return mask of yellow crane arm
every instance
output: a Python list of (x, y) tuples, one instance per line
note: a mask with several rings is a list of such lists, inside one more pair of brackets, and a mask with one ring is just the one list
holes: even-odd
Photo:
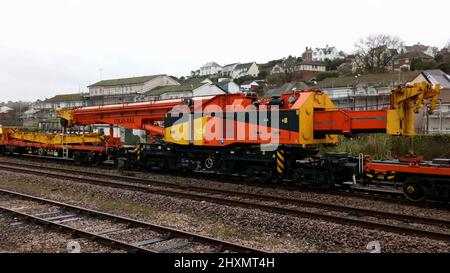
[(388, 112), (387, 133), (391, 135), (400, 135), (409, 137), (413, 137), (415, 133), (414, 114), (419, 112), (427, 101), (429, 102), (429, 106), (427, 110), (430, 114), (436, 109), (438, 99), (441, 89), (440, 85), (436, 84), (434, 87), (430, 84), (426, 82), (417, 83), (397, 86), (392, 90), (390, 100), (390, 109)]

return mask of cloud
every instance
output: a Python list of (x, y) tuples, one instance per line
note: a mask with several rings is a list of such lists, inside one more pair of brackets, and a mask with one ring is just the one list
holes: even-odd
[[(319, 2), (288, 0), (269, 1), (261, 0), (230, 0), (226, 1), (202, 0), (189, 1), (181, 0), (148, 1), (142, 0), (117, 1), (113, 0), (43, 0), (39, 1), (13, 0), (3, 0), (0, 15), (0, 101), (10, 99), (30, 100), (52, 96), (57, 93), (85, 90), (87, 85), (99, 80), (99, 69), (103, 68), (103, 78), (110, 78), (157, 74), (185, 75), (209, 61), (215, 61), (221, 64), (255, 61), (260, 63), (290, 55), (300, 56), (306, 46), (322, 47), (327, 44), (336, 46), (339, 50), (352, 51), (355, 40), (373, 33), (386, 33), (397, 35), (408, 43), (421, 43), (442, 47), (449, 38), (440, 31), (433, 31), (430, 25), (413, 19), (417, 12), (417, 7), (424, 4), (419, 0), (410, 0), (406, 6), (403, 1), (375, 0), (366, 1), (350, 0), (343, 1), (323, 0)], [(449, 1), (428, 0), (427, 8), (439, 7), (439, 10), (450, 10)], [(429, 17), (435, 27), (447, 25), (445, 16)]]

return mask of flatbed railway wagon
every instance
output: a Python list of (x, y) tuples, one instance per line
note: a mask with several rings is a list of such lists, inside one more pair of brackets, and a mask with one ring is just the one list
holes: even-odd
[(10, 153), (11, 154), (30, 154), (44, 156), (51, 156), (72, 159), (81, 164), (89, 164), (94, 165), (99, 164), (108, 159), (108, 149), (111, 147), (121, 148), (120, 138), (116, 138), (97, 133), (81, 134), (50, 133), (36, 132), (30, 132), (25, 129), (14, 127), (0, 127), (0, 154)]

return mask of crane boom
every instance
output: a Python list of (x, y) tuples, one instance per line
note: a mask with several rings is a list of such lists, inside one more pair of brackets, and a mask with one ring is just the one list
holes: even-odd
[[(72, 110), (59, 110), (60, 116), (65, 119), (68, 126), (76, 125), (107, 124), (133, 129), (142, 129), (153, 135), (164, 136), (166, 141), (181, 144), (189, 144), (217, 146), (239, 143), (265, 143), (263, 139), (268, 137), (275, 138), (282, 144), (299, 144), (336, 143), (338, 139), (335, 134), (374, 133), (385, 133), (390, 135), (405, 136), (410, 137), (414, 136), (414, 113), (418, 112), (426, 101), (430, 101), (428, 111), (432, 112), (435, 108), (440, 90), (439, 84), (433, 87), (426, 82), (396, 86), (391, 92), (389, 109), (357, 111), (343, 109), (336, 109), (328, 96), (320, 90), (304, 90), (282, 95), (275, 98), (258, 100), (254, 97), (244, 94), (230, 94), (188, 99), (174, 99), (135, 103), (85, 107)], [(234, 133), (235, 138), (217, 141), (209, 141), (208, 122), (217, 124), (226, 134), (231, 129), (223, 124), (229, 117), (225, 118), (223, 113), (230, 113), (235, 117), (231, 120), (234, 131), (246, 131), (244, 139), (237, 139)], [(263, 125), (259, 124), (256, 128), (249, 117), (254, 114), (259, 118), (263, 115), (269, 115), (276, 106), (279, 111), (279, 120), (275, 121), (268, 117), (264, 120), (270, 120), (270, 125)], [(188, 121), (178, 124), (174, 121), (177, 117), (170, 114), (173, 108), (179, 106), (186, 106), (190, 114)], [(185, 134), (189, 131), (194, 131), (189, 137), (196, 137), (197, 143), (190, 140), (176, 141), (180, 133)], [(221, 117), (215, 111), (208, 110), (212, 106), (223, 112)], [(248, 136), (252, 130), (257, 132), (257, 136), (253, 140)], [(199, 107), (195, 108), (196, 102), (201, 102)], [(198, 110), (202, 111), (199, 115), (194, 112)], [(244, 114), (243, 118), (238, 118), (239, 114)], [(264, 132), (265, 127), (271, 127)], [(164, 127), (160, 124), (164, 120)], [(242, 124), (246, 125), (239, 129)]]

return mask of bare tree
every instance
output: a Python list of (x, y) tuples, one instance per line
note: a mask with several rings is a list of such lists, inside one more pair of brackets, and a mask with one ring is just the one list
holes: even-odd
[(377, 34), (375, 35), (371, 35), (365, 38), (360, 39), (355, 45), (356, 49), (355, 62), (366, 72), (372, 73), (383, 72), (388, 70), (391, 64), (394, 57), (400, 53), (400, 50), (403, 45), (403, 41), (399, 37), (386, 34)]

